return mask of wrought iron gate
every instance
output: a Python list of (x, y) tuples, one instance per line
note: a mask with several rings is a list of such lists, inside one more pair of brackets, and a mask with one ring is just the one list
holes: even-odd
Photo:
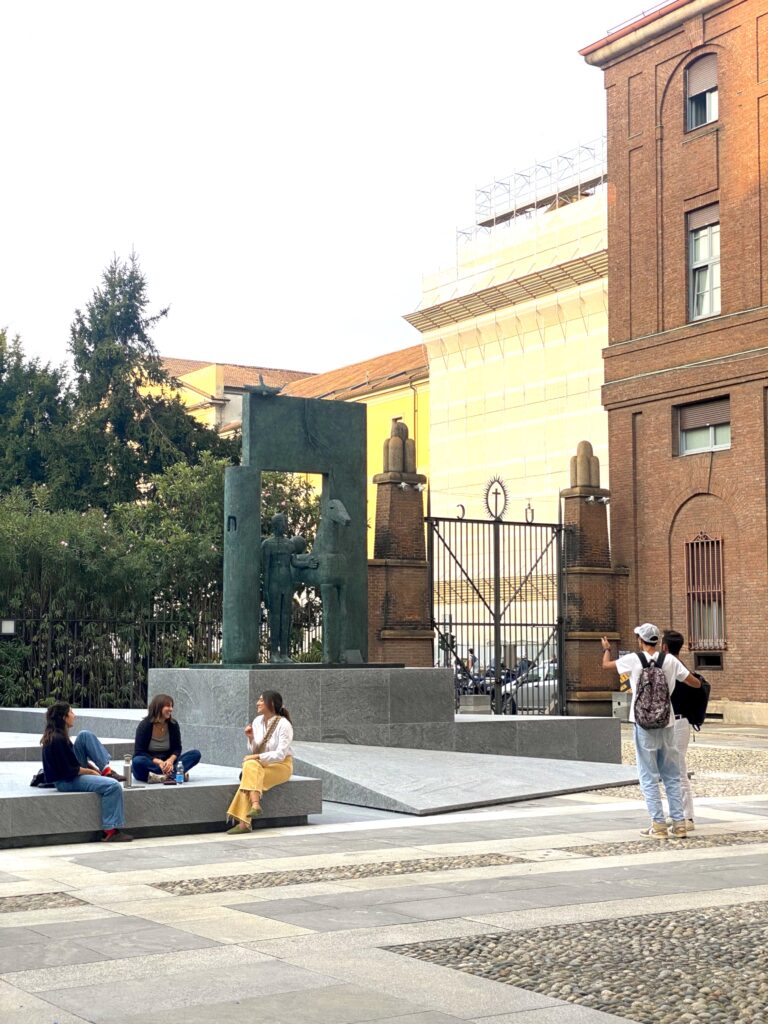
[[(490, 693), (495, 713), (522, 714), (562, 714), (566, 713), (563, 617), (564, 609), (564, 571), (563, 526), (546, 524), (426, 517), (431, 584), (432, 623), (436, 633), (436, 663), (454, 668), (457, 695), (462, 692)], [(472, 665), (471, 648), (477, 661)]]

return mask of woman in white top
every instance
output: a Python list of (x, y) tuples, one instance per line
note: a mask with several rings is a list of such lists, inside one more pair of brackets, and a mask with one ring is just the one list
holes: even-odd
[(280, 693), (267, 690), (259, 697), (257, 703), (257, 715), (252, 724), (245, 727), (249, 753), (244, 759), (239, 788), (228, 809), (228, 820), (234, 820), (234, 825), (227, 834), (243, 834), (252, 830), (252, 819), (262, 814), (261, 803), (262, 793), (288, 780), (291, 776), (293, 767), (291, 744), (294, 735), (291, 720)]

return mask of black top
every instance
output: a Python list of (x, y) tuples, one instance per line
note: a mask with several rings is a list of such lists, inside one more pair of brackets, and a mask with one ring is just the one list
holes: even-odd
[(42, 746), (42, 760), (46, 783), (53, 783), (60, 781), (70, 781), (80, 774), (80, 766), (75, 755), (73, 745), (69, 739), (61, 732), (55, 735), (49, 744)]
[(182, 750), (180, 727), (176, 721), (168, 720), (167, 750), (163, 752), (149, 751), (149, 744), (152, 738), (152, 731), (153, 723), (149, 718), (145, 718), (139, 724), (136, 731), (134, 755), (144, 755), (151, 758), (160, 756), (160, 753), (173, 754), (178, 758)]

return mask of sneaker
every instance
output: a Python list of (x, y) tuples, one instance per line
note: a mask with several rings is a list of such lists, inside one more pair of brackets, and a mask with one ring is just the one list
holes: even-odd
[(641, 830), (640, 834), (644, 837), (653, 838), (661, 840), (666, 840), (669, 834), (666, 825), (658, 822), (653, 822), (649, 828)]
[(129, 842), (133, 841), (133, 837), (127, 833), (118, 829), (109, 834), (105, 834), (102, 838), (102, 842)]
[(147, 782), (150, 784), (161, 784), (165, 782), (166, 776), (156, 773), (150, 772), (148, 775)]
[(678, 821), (674, 821), (671, 830), (670, 835), (674, 838), (687, 838), (687, 829), (685, 820)]
[[(694, 831), (695, 827), (693, 819), (686, 819), (685, 822), (687, 831), (689, 832)], [(674, 821), (671, 817), (667, 817), (666, 822), (667, 826), (671, 827), (674, 823)]]

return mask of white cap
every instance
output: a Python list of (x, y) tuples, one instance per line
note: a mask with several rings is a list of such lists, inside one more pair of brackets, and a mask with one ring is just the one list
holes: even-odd
[(634, 633), (640, 637), (644, 642), (653, 645), (658, 644), (661, 635), (659, 629), (654, 625), (650, 623), (644, 623), (634, 629)]

